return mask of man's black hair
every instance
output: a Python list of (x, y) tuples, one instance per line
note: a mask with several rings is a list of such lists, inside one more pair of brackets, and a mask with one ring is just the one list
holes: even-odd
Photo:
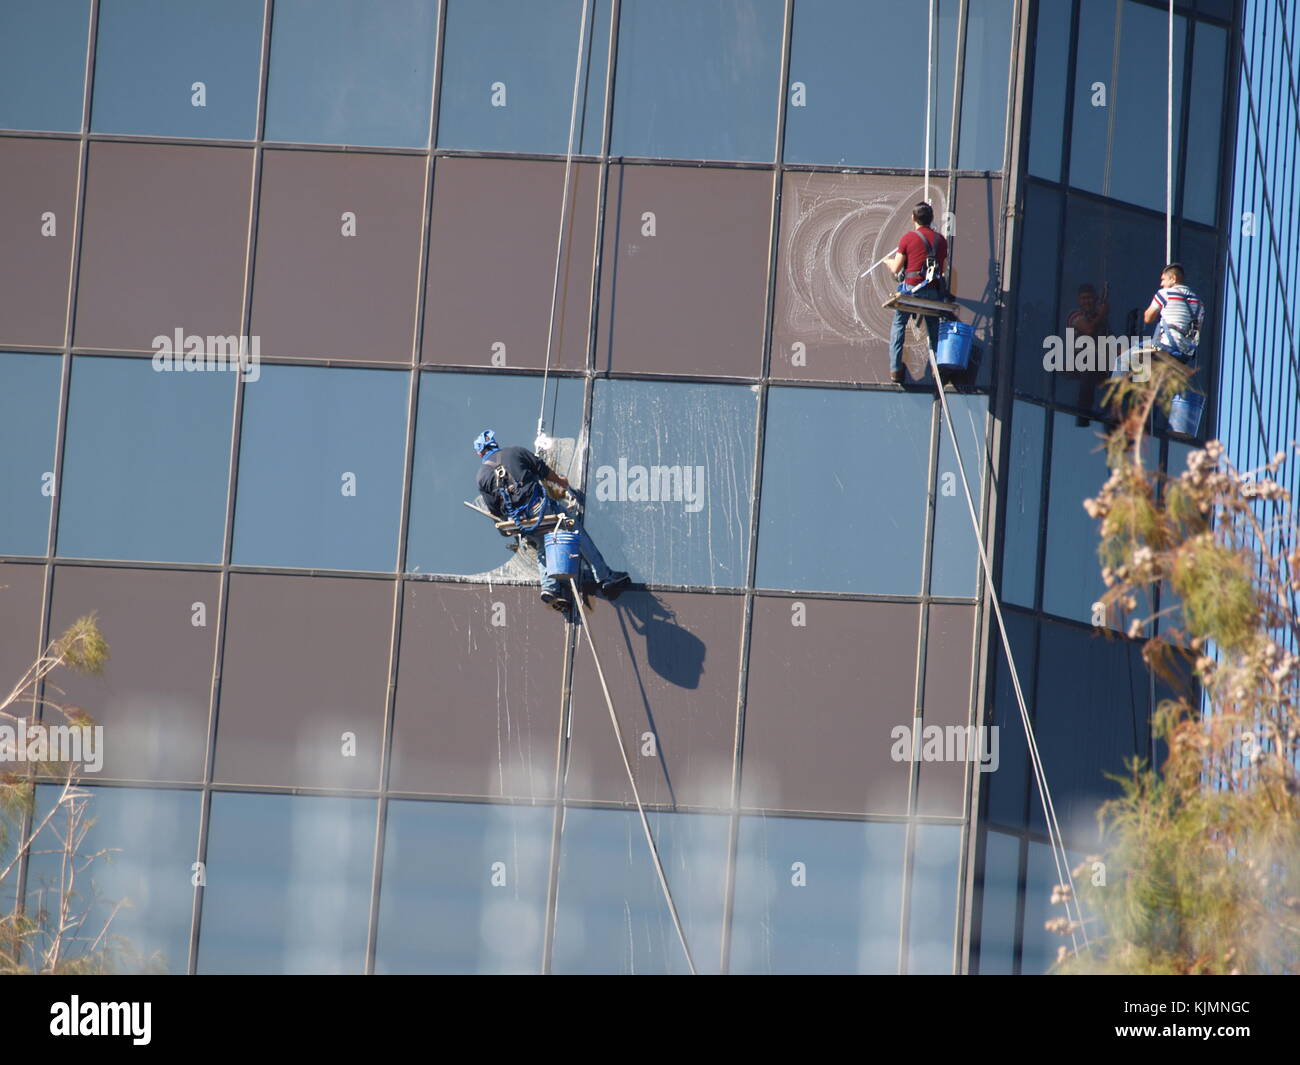
[(925, 202), (919, 202), (913, 206), (912, 217), (914, 221), (926, 226), (929, 226), (933, 220), (934, 215), (931, 205)]
[(1162, 274), (1171, 274), (1177, 284), (1183, 284), (1185, 281), (1185, 272), (1183, 267), (1180, 263), (1174, 262), (1166, 265), (1162, 271)]

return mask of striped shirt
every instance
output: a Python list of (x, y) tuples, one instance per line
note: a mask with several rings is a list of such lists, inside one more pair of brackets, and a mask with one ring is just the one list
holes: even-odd
[(1199, 332), (1204, 316), (1204, 306), (1194, 292), (1186, 285), (1180, 284), (1167, 288), (1162, 288), (1155, 293), (1154, 300), (1161, 308), (1160, 317), (1154, 338), (1188, 356), (1195, 354)]

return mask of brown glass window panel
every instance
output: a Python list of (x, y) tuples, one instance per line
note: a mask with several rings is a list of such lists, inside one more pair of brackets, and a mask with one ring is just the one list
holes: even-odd
[(78, 347), (152, 352), (155, 336), (172, 336), (179, 327), (185, 335), (230, 337), (240, 334), (253, 151), (239, 148), (95, 142), (89, 147), (84, 228), (80, 264), (74, 342)]
[[(888, 381), (890, 333), (894, 312), (880, 305), (898, 286), (883, 264), (862, 277), (870, 266), (897, 249), (899, 239), (913, 228), (910, 209), (926, 194), (922, 177), (793, 173), (786, 175), (783, 186), (771, 363), (772, 376), (779, 379), (865, 382)], [(926, 371), (926, 342), (909, 325), (903, 358), (914, 381)], [(946, 182), (931, 182), (930, 201), (939, 220), (947, 209)]]
[(761, 373), (773, 176), (769, 171), (623, 165), (611, 169), (607, 197), (597, 370), (755, 377)]
[(547, 800), (553, 795), (559, 732), (565, 636), (563, 620), (538, 601), (536, 588), (414, 582), (406, 584), (389, 787), (395, 791), (443, 795)]
[[(0, 563), (0, 677), (6, 693), (14, 687), (37, 659), (40, 648), (40, 631), (43, 600), (44, 566), (32, 564)], [(22, 711), (11, 707), (12, 712), (25, 712), (31, 710), (29, 706)]]
[[(393, 594), (390, 581), (235, 573), (231, 576), (218, 721), (215, 779), (222, 783), (258, 785), (373, 789), (377, 787), (388, 670)], [(355, 737), (355, 755), (348, 755), (346, 733)]]
[(220, 575), (209, 572), (178, 572), (144, 569), (61, 566), (55, 570), (51, 633), (61, 632), (79, 617), (94, 612), (109, 650), (109, 658), (100, 677), (66, 671), (58, 682), (65, 694), (54, 698), (83, 708), (104, 730), (104, 763), (96, 778), (199, 783), (203, 779), (220, 593)]
[(414, 156), (312, 151), (266, 151), (263, 161), (254, 283), (252, 334), (259, 337), (262, 355), (332, 358), (410, 363), (417, 304), (425, 162)]
[(75, 229), (79, 145), (76, 141), (12, 138), (0, 138), (0, 169), (5, 175), (5, 194), (0, 199), (0, 232), (4, 232), (4, 253), (0, 258), (0, 343), (17, 346), (62, 346), (64, 342), (72, 248)]
[[(935, 603), (929, 609), (922, 729), (934, 726), (944, 730), (944, 752), (948, 751), (948, 729), (967, 726), (970, 722), (970, 688), (974, 607)], [(965, 748), (956, 748), (956, 732), (952, 733), (955, 752), (967, 751), (967, 761), (933, 761), (922, 759), (919, 766), (917, 813), (938, 816), (961, 816), (967, 769), (976, 770), (973, 761), (979, 756), (968, 752), (988, 750), (1000, 755), (1000, 747), (990, 747), (993, 733), (963, 733)], [(994, 771), (997, 759), (989, 758), (990, 771)]]
[[(739, 649), (744, 598), (736, 596), (628, 592), (612, 604), (594, 600), (591, 612), (592, 633), (611, 692), (623, 740), (643, 802), (715, 808), (729, 806), (735, 736)], [(570, 758), (565, 793), (571, 799), (630, 803), (634, 800), (615, 741), (607, 707), (585, 638), (577, 648), (574, 669)]]
[(755, 599), (743, 743), (742, 804), (747, 808), (834, 813), (905, 814), (907, 807), (909, 763), (891, 758), (895, 727), (913, 725), (918, 605), (761, 597)]
[(960, 308), (959, 320), (973, 326), (976, 365), (975, 382), (986, 387), (992, 379), (993, 335), (999, 295), (1000, 259), (999, 252), (1002, 181), (995, 178), (958, 178), (956, 182), (953, 224), (951, 283), (956, 302)]
[[(522, 160), (443, 158), (435, 163), (425, 318), (421, 357), (423, 363), (492, 368), (541, 368), (545, 365), (558, 238), (564, 195), (564, 165), (558, 162)], [(590, 328), (591, 277), (600, 168), (576, 163), (571, 173), (550, 366), (573, 369), (585, 369)]]

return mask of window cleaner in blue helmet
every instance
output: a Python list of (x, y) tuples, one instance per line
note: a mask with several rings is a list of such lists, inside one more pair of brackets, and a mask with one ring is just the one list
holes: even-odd
[(537, 550), (542, 602), (563, 613), (571, 608), (570, 596), (558, 578), (548, 573), (541, 523), (548, 515), (561, 514), (571, 519), (579, 539), (580, 553), (592, 570), (603, 594), (612, 600), (629, 584), (628, 573), (611, 570), (593, 541), (581, 526), (575, 507), (552, 499), (544, 487), (548, 483), (572, 494), (568, 480), (551, 469), (543, 459), (525, 448), (515, 446), (499, 447), (493, 429), (485, 429), (474, 441), (475, 451), (483, 460), (477, 475), (477, 487), (489, 511), (499, 519), (509, 519), (520, 530), (519, 534)]

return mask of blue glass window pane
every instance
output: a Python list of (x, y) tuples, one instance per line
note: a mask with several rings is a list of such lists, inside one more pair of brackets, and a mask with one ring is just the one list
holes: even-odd
[[(636, 811), (570, 808), (564, 812), (552, 970), (562, 974), (682, 974), (688, 970)], [(701, 974), (718, 973), (729, 821), (723, 816), (650, 813), (648, 819), (696, 970)]]
[[(969, 507), (962, 483), (962, 468), (958, 466), (948, 429), (943, 425), (940, 434), (930, 592), (934, 595), (974, 597), (979, 569), (978, 534), (972, 526)], [(947, 399), (966, 479), (978, 517), (982, 510), (987, 398), (980, 395), (952, 394)]]
[[(478, 500), (476, 477), (481, 461), (473, 451), (472, 442), (484, 428), (493, 428), (500, 445), (532, 448), (537, 433), (536, 414), (542, 401), (542, 378), (500, 374), (425, 373), (421, 375), (406, 565), (407, 572), (464, 575), (484, 575), (510, 562), (509, 541), (499, 536), (486, 518), (461, 504)], [(574, 448), (581, 426), (583, 386), (580, 380), (551, 378), (546, 389), (546, 430), (559, 444), (559, 472), (577, 481), (581, 468), (581, 455), (573, 462)]]
[[(757, 571), (757, 584), (770, 588), (916, 595), (920, 588), (929, 462), (931, 415), (934, 401), (926, 395), (835, 391), (820, 389), (772, 388), (769, 394)], [(833, 539), (833, 550), (818, 540), (824, 533)]]
[(265, 135), (271, 141), (421, 147), (428, 144), (435, 46), (437, 0), (386, 0), (381, 6), (362, 0), (277, 0), (273, 14)]
[(554, 810), (543, 807), (401, 801), (389, 802), (375, 965), (376, 973), (445, 974), (529, 973), (540, 972)]
[(908, 943), (908, 972), (914, 974), (951, 974), (954, 970), (954, 937), (956, 932), (958, 867), (961, 850), (961, 829), (957, 826), (918, 824), (914, 841)]
[(744, 386), (600, 379), (595, 388), (591, 455), (587, 486), (589, 530), (612, 567), (629, 571), (635, 581), (696, 586), (740, 586), (745, 584), (757, 394)]
[[(994, 642), (996, 681), (992, 724), (998, 728), (999, 768), (982, 779), (988, 794), (987, 816), (991, 822), (1013, 828), (1023, 828), (1026, 821), (1026, 790), (1030, 781), (1024, 725), (1012, 680), (1011, 670), (999, 634)], [(1033, 618), (1013, 609), (1004, 610), (1004, 619), (1018, 677), (1030, 714), (1034, 713), (1033, 692), (1036, 625)]]
[(195, 138), (252, 139), (256, 134), (264, 2), (257, 0), (103, 0), (99, 7), (91, 127), (94, 132)]
[[(531, 0), (452, 0), (447, 9), (438, 128), (438, 146), (458, 149), (565, 154), (568, 144), (584, 0), (564, 0), (540, 5)], [(600, 153), (603, 133), (604, 103), (610, 24), (610, 0), (588, 2), (573, 149), (584, 154)]]
[(90, 0), (9, 0), (0, 7), (0, 128), (60, 131), (80, 131), (82, 121)]
[(741, 820), (738, 847), (730, 971), (734, 973), (797, 974), (895, 973), (898, 965), (902, 873), (906, 827), (900, 824), (771, 817), (746, 817)]
[(971, 0), (967, 13), (958, 168), (998, 171), (1002, 169), (1010, 70), (1012, 0)]
[(1032, 89), (1032, 112), (1028, 164), (1030, 173), (1053, 181), (1060, 181), (1064, 123), (1066, 111), (1069, 44), (1073, 4), (1060, 2), (1038, 4), (1036, 41), (1033, 54), (1034, 74)]
[(725, 0), (705, 5), (692, 0), (624, 0), (620, 11), (612, 151), (619, 156), (754, 161), (774, 159), (784, 13), (782, 0)]
[(64, 557), (182, 562), (220, 562), (223, 541), (236, 375), (228, 372), (156, 372), (149, 358), (78, 357), (73, 362), (57, 540), (58, 553)]
[(376, 801), (364, 799), (233, 793), (219, 793), (212, 796), (198, 967), (201, 974), (357, 974), (364, 970), (376, 824)]
[[(1165, 206), (1165, 118), (1167, 94), (1167, 11), (1130, 0), (1082, 0), (1080, 8), (1069, 181), (1074, 187), (1163, 211)], [(1174, 36), (1174, 155), (1175, 162), (1183, 157), (1179, 122), (1188, 20), (1177, 15)]]
[(1046, 408), (1016, 400), (1013, 407), (1008, 475), (1008, 497), (1004, 522), (1002, 581), (1003, 600), (1032, 608), (1035, 604), (1038, 545), (1041, 525), (1042, 465), (1045, 442)]
[[(1030, 840), (1028, 852), (1025, 893), (1023, 945), (1020, 972), (1026, 975), (1046, 974), (1056, 962), (1059, 948), (1071, 946), (1071, 938), (1044, 929), (1046, 920), (1067, 915), (1065, 907), (1051, 904), (1052, 889), (1063, 879), (1058, 873), (1052, 850), (1047, 844)], [(1066, 851), (1071, 870), (1076, 868), (1082, 856)]]
[[(85, 921), (70, 944), (69, 961), (81, 955), (105, 927), (115, 953), (120, 952), (116, 971), (187, 972), (194, 890), (191, 867), (197, 855), (201, 794), (195, 791), (92, 787), (82, 823), (88, 827), (76, 851), (80, 857), (75, 884), (74, 912)], [(28, 873), (28, 907), (57, 906), (63, 848), (69, 825), (66, 812), (57, 812), (34, 846)], [(36, 818), (44, 818), (62, 790), (51, 785), (37, 788)], [(108, 852), (90, 861), (90, 856), (103, 851)]]
[(1011, 975), (1014, 971), (1016, 928), (1017, 892), (1019, 876), (1019, 839), (997, 832), (988, 832), (986, 836), (982, 890), (982, 913), (979, 933), (977, 962), (979, 975)]
[[(927, 49), (929, 45), (929, 4), (889, 0), (802, 0), (795, 4), (784, 154), (785, 162), (907, 167), (922, 168), (925, 163)], [(948, 167), (958, 2), (942, 0), (935, 28), (935, 91), (932, 99), (931, 168)]]
[(1228, 43), (1227, 30), (1199, 22), (1195, 27), (1191, 93), (1189, 112), (1187, 165), (1182, 168), (1183, 188), (1182, 215), (1212, 225), (1216, 220), (1222, 123), (1226, 95), (1224, 82)]
[(4, 353), (0, 355), (0, 453), (6, 457), (0, 467), (0, 497), (6, 502), (0, 509), (0, 553), (45, 556), (48, 542), (60, 392), (61, 357), (55, 355)]
[(1022, 258), (1017, 289), (1015, 354), (1016, 360), (1016, 390), (1043, 399), (1050, 398), (1051, 376), (1044, 368), (1044, 338), (1060, 334), (1063, 327), (1057, 323), (1057, 273), (1060, 260), (1061, 195), (1031, 181), (1026, 190), (1024, 235), (1020, 244)]
[(233, 557), (238, 564), (349, 570), (392, 571), (395, 567), (401, 508), (408, 374), (400, 371), (262, 366), (260, 379), (245, 386)]

